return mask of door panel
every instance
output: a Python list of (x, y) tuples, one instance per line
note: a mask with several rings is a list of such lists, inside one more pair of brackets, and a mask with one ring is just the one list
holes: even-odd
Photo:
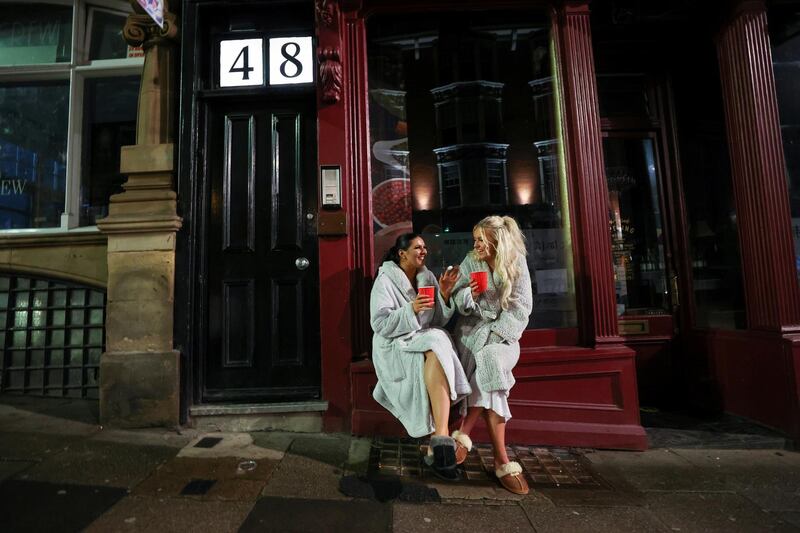
[(319, 349), (317, 241), (314, 216), (316, 212), (316, 135), (313, 97), (301, 97), (287, 102), (263, 102), (211, 103), (206, 106), (207, 128), (206, 238), (205, 245), (207, 310), (204, 367), (204, 401), (266, 400), (277, 401), (319, 397), (320, 369)]

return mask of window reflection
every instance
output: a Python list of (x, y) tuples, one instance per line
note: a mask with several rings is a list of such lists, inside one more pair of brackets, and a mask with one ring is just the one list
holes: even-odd
[(34, 83), (0, 84), (0, 229), (58, 227), (64, 210), (69, 87), (68, 81)]
[(795, 262), (800, 277), (800, 100), (797, 96), (800, 92), (800, 13), (795, 9), (775, 6), (770, 8), (770, 15), (769, 25), (773, 50), (773, 62), (782, 138), (789, 185), (790, 204), (795, 250)]
[(619, 315), (658, 314), (669, 312), (664, 254), (664, 248), (659, 189), (653, 142), (651, 138), (612, 138), (605, 138), (603, 143), (609, 196), (609, 223), (615, 272), (617, 311)]
[(72, 6), (48, 5), (46, 9), (42, 9), (42, 4), (30, 2), (20, 2), (18, 3), (0, 3), (2, 16), (0, 16), (0, 66), (41, 64), (69, 62), (71, 58), (72, 24)]
[(381, 15), (371, 18), (368, 24), (371, 163), (375, 241), (375, 266), (399, 234), (413, 230), (422, 233), (429, 250), (428, 267), (437, 272), (451, 264), (458, 264), (472, 247), (472, 226), (487, 214), (507, 214), (516, 218), (528, 239), (529, 263), (534, 285), (534, 311), (529, 328), (576, 327), (576, 319), (571, 240), (559, 118), (557, 114), (558, 80), (552, 68), (553, 62), (548, 20), (534, 13), (485, 12), (418, 16)]

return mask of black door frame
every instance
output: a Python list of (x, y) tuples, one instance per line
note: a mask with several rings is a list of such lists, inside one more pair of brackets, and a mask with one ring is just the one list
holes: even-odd
[(207, 0), (183, 0), (181, 7), (180, 83), (176, 99), (179, 111), (175, 141), (177, 145), (175, 184), (178, 214), (183, 220), (183, 226), (176, 236), (174, 304), (174, 346), (180, 353), (180, 422), (187, 422), (190, 407), (202, 402), (202, 362), (198, 360), (203, 334), (202, 322), (206, 314), (205, 302), (198, 274), (205, 251), (200, 249), (207, 230), (199, 211), (204, 192), (198, 179), (198, 161), (204, 161), (201, 132), (205, 129), (201, 112), (204, 102), (225, 97), (264, 98), (274, 94), (286, 95), (316, 93), (316, 85), (284, 87), (276, 90), (269, 87), (246, 88), (221, 90), (211, 88), (212, 56), (206, 26), (220, 10), (235, 9), (279, 9), (280, 6), (306, 4), (310, 15), (306, 24), (286, 27), (288, 33), (303, 29), (313, 35), (314, 25), (312, 0), (267, 0), (262, 2)]

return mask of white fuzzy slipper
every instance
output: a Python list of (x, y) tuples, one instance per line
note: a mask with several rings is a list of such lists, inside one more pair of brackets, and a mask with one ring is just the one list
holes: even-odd
[(522, 471), (522, 467), (516, 461), (512, 461), (495, 470), (495, 474), (503, 487), (511, 492), (515, 494), (522, 495), (528, 494), (529, 488)]
[(456, 460), (457, 464), (462, 464), (466, 459), (472, 449), (472, 441), (468, 435), (458, 430), (453, 432), (452, 437), (455, 441), (456, 445)]

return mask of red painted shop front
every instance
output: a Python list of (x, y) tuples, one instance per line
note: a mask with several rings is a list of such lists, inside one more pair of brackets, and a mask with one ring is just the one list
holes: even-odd
[[(645, 450), (648, 442), (640, 420), (640, 406), (707, 412), (723, 410), (758, 420), (797, 438), (799, 434), (800, 305), (787, 187), (765, 3), (746, 1), (692, 11), (684, 2), (617, 2), (613, 0), (418, 2), (316, 0), (311, 23), (311, 2), (250, 2), (245, 6), (261, 13), (258, 29), (242, 9), (226, 6), (230, 24), (208, 2), (207, 23), (227, 39), (240, 26), (281, 35), (313, 25), (318, 66), (315, 84), (287, 91), (278, 87), (199, 90), (194, 104), (211, 151), (216, 112), (247, 140), (257, 139), (263, 117), (273, 116), (272, 127), (274, 154), (298, 153), (285, 162), (316, 161), (316, 167), (281, 165), (290, 181), (303, 175), (302, 220), (285, 211), (284, 226), (305, 236), (301, 250), (308, 270), (292, 272), (302, 326), (295, 331), (306, 343), (282, 340), (297, 358), (275, 363), (278, 369), (302, 362), (304, 374), (266, 370), (254, 393), (266, 402), (293, 399), (325, 400), (324, 429), (365, 435), (402, 433), (402, 426), (371, 398), (376, 378), (370, 361), (369, 290), (382, 254), (400, 232), (420, 232), (429, 249), (428, 267), (435, 272), (459, 262), (471, 246), (471, 226), (486, 214), (514, 215), (526, 236), (535, 307), (525, 334), (510, 401), (513, 418), (507, 427), (509, 442)], [(236, 399), (250, 373), (235, 377), (224, 364), (200, 377), (190, 404)], [(306, 122), (296, 120), (281, 130), (281, 117), (308, 117), (316, 105), (316, 147)], [(184, 148), (185, 158), (204, 166), (213, 154)], [(318, 278), (319, 326), (309, 317)], [(222, 372), (230, 374), (211, 395), (208, 383)], [(279, 26), (278, 9), (293, 28)], [(184, 80), (195, 75), (184, 62)], [(288, 274), (274, 271), (280, 285)], [(247, 303), (247, 287), (237, 289)]]
[[(769, 47), (763, 3), (746, 3), (719, 11), (646, 17), (620, 24), (613, 2), (480, 2), (398, 3), (368, 2), (316, 2), (320, 57), (319, 164), (340, 166), (344, 177), (342, 212), (320, 212), (321, 223), (346, 217), (347, 235), (320, 238), (323, 397), (331, 404), (326, 418), (328, 430), (350, 429), (357, 434), (402, 434), (402, 427), (370, 397), (376, 379), (369, 358), (368, 292), (379, 255), (398, 232), (414, 229), (427, 239), (432, 270), (457, 261), (471, 223), (491, 212), (510, 213), (522, 221), (534, 265), (538, 307), (524, 336), (511, 402), (513, 416), (508, 428), (511, 442), (640, 449), (648, 445), (639, 417), (640, 397), (643, 405), (726, 411), (753, 418), (796, 437), (798, 413), (797, 348), (798, 299), (782, 160), (768, 59), (744, 53)], [(719, 191), (721, 208), (702, 203), (709, 193), (697, 188), (698, 175), (716, 168), (705, 180)], [(686, 24), (699, 34), (675, 47), (674, 24)], [(720, 259), (701, 246), (713, 235), (726, 235), (710, 248), (731, 250)], [(728, 205), (739, 216), (733, 229), (718, 221)], [(566, 250), (568, 257), (543, 251), (549, 243)], [(520, 53), (534, 66), (509, 63)], [(462, 182), (489, 190), (457, 191)], [(762, 88), (757, 99), (747, 96), (750, 85)], [(772, 109), (761, 122), (745, 118)]]

